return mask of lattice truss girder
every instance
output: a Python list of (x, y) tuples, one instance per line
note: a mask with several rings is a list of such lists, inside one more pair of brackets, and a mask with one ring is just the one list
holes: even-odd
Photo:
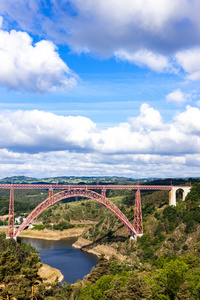
[(49, 198), (48, 198), (38, 205), (27, 217), (17, 230), (14, 235), (16, 237), (23, 231), (26, 226), (43, 211), (48, 207), (53, 204), (66, 198), (78, 196), (85, 197), (92, 199), (100, 203), (109, 209), (129, 230), (137, 239), (137, 236), (136, 231), (134, 227), (120, 210), (119, 208), (106, 198), (106, 193), (104, 189), (102, 190), (101, 194), (99, 194), (93, 191), (86, 188), (82, 189), (81, 188), (79, 189), (70, 189), (56, 193), (54, 196), (50, 190), (49, 194)]

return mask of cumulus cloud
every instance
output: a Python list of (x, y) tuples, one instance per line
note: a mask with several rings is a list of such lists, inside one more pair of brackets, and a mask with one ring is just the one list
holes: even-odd
[(37, 177), (62, 175), (99, 176), (112, 175), (136, 177), (160, 177), (173, 176), (178, 177), (199, 176), (200, 158), (200, 109), (188, 105), (184, 111), (177, 114), (172, 122), (166, 124), (157, 110), (147, 104), (143, 104), (140, 109), (140, 114), (117, 126), (102, 130), (88, 118), (82, 117), (61, 116), (41, 111), (25, 111), (5, 112), (0, 114), (0, 163), (1, 167), (0, 176), (4, 177), (19, 173)]
[(176, 123), (175, 124), (176, 128), (188, 135), (192, 137), (195, 136), (200, 136), (200, 119), (199, 121), (200, 116), (200, 112), (199, 108), (193, 107), (192, 107), (188, 105), (186, 108), (186, 111), (183, 112), (177, 115), (175, 118)]
[(160, 115), (159, 111), (155, 110), (154, 108), (149, 106), (149, 105), (145, 103), (141, 105), (140, 110), (140, 114), (138, 117), (132, 118), (129, 119), (133, 128), (134, 128), (134, 131), (145, 132), (150, 132), (153, 130), (161, 130), (164, 126), (161, 115)]
[(68, 117), (58, 116), (54, 114), (36, 110), (30, 111), (19, 111), (13, 112), (7, 112), (1, 115), (0, 126), (0, 140), (1, 148), (7, 148), (13, 151), (33, 153), (38, 152), (61, 150), (71, 150), (88, 151), (94, 148), (91, 134), (95, 135), (97, 130), (94, 123), (90, 119), (83, 117)]
[(31, 92), (39, 92), (41, 93), (49, 91), (62, 90), (66, 90), (76, 85), (76, 77), (68, 67), (64, 61), (60, 58), (55, 45), (51, 41), (42, 40), (34, 44), (31, 37), (26, 32), (12, 30), (11, 32), (0, 30), (0, 84), (11, 89), (24, 90)]
[(191, 80), (200, 80), (200, 47), (194, 47), (196, 48), (191, 48), (191, 49), (179, 52), (176, 55), (176, 59), (178, 63), (183, 69), (187, 74), (187, 78)]
[[(163, 54), (175, 52), (182, 48), (188, 48), (192, 44), (198, 44), (200, 40), (199, 34), (200, 30), (199, 12), (200, 4), (198, 0), (154, 0), (150, 1), (146, 0), (126, 0), (122, 2), (121, 0), (87, 0), (83, 1), (79, 0), (71, 0), (66, 3), (65, 1), (61, 2), (57, 0), (50, 0), (49, 4), (45, 3), (45, 11), (49, 12), (45, 16), (42, 1), (19, 0), (15, 3), (11, 0), (1, 0), (0, 7), (1, 11), (8, 19), (17, 21), (19, 25), (26, 30), (37, 32), (40, 24), (40, 30), (51, 37), (61, 41), (66, 41), (76, 50), (83, 51), (86, 49), (107, 55), (111, 55), (116, 51), (124, 48), (131, 53), (135, 53), (140, 49), (147, 49), (150, 51)], [(47, 16), (51, 15), (51, 19)]]
[(183, 93), (180, 89), (177, 89), (167, 95), (166, 98), (166, 99), (168, 102), (172, 102), (178, 105), (183, 104), (183, 103), (188, 101), (188, 95)]
[[(187, 73), (190, 80), (200, 80), (200, 71), (198, 50), (200, 46), (200, 21), (199, 17), (200, 5), (199, 0), (151, 0), (126, 0), (122, 2), (121, 0), (88, 0), (84, 1), (78, 0), (61, 1), (55, 0), (51, 0), (44, 5), (41, 1), (19, 0), (14, 2), (11, 0), (1, 0), (0, 6), (0, 10), (5, 19), (6, 27), (15, 22), (24, 30), (33, 34), (47, 37), (57, 43), (66, 43), (74, 52), (89, 52), (97, 54), (105, 58), (113, 56), (131, 63), (159, 72), (167, 71), (174, 72), (180, 67)], [(196, 59), (197, 64), (193, 63)]]
[(185, 111), (176, 115), (173, 122), (169, 123), (164, 123), (159, 112), (147, 104), (142, 104), (139, 117), (130, 118), (128, 122), (122, 123), (115, 127), (111, 127), (103, 130), (98, 128), (89, 118), (82, 117), (60, 116), (50, 113), (35, 110), (33, 111), (24, 111), (8, 112), (1, 115), (0, 122), (0, 146), (10, 151), (30, 153), (36, 153), (54, 151), (67, 151), (79, 153), (99, 153), (108, 155), (127, 154), (171, 155), (184, 154), (199, 153), (200, 145), (200, 109), (188, 106)]
[(154, 53), (145, 49), (143, 50), (138, 50), (140, 51), (134, 53), (130, 53), (126, 51), (122, 50), (118, 51), (115, 52), (115, 57), (122, 60), (127, 61), (136, 65), (149, 68), (150, 69), (159, 72), (168, 71), (166, 70), (170, 69), (170, 64), (165, 56), (158, 54), (157, 55)]

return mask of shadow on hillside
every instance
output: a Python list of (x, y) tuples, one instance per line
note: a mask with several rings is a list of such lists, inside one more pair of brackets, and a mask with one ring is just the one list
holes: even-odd
[[(123, 236), (119, 235), (121, 236), (114, 236), (114, 233), (117, 231), (110, 231), (102, 237), (89, 244), (82, 247), (81, 246), (81, 250), (87, 249), (91, 249), (95, 247), (100, 244), (108, 242), (110, 243), (119, 242), (125, 242), (127, 239), (127, 237)], [(122, 225), (117, 229), (119, 229), (124, 226)]]

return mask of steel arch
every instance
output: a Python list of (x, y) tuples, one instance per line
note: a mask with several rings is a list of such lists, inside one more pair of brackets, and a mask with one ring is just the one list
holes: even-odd
[(137, 238), (137, 234), (133, 226), (126, 217), (120, 210), (120, 209), (105, 197), (103, 192), (101, 195), (91, 190), (85, 189), (69, 189), (57, 193), (49, 197), (37, 206), (27, 217), (14, 234), (14, 237), (17, 237), (25, 228), (31, 221), (47, 208), (55, 203), (67, 198), (76, 196), (80, 196), (92, 199), (100, 203), (109, 209), (129, 230), (135, 237), (135, 239)]

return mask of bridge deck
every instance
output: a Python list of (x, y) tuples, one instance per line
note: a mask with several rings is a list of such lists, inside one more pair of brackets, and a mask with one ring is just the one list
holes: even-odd
[(53, 184), (0, 184), (0, 189), (10, 189), (11, 187), (14, 189), (48, 189), (61, 190), (78, 189), (82, 189), (101, 190), (103, 189), (108, 190), (137, 190), (138, 188), (141, 190), (171, 190), (173, 186), (155, 185), (77, 185), (79, 184), (73, 185)]

